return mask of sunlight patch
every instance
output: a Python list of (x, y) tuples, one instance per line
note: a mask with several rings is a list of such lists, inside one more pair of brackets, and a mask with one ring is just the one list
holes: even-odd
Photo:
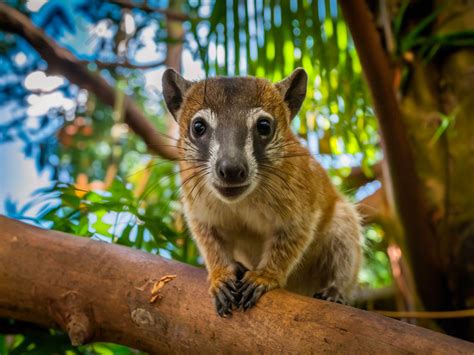
[(42, 71), (34, 71), (28, 75), (25, 79), (24, 84), (25, 88), (31, 91), (50, 92), (56, 89), (65, 83), (65, 79), (59, 76), (48, 76)]
[(36, 12), (40, 10), (48, 1), (49, 0), (28, 0), (26, 4), (26, 8), (30, 11), (32, 12)]

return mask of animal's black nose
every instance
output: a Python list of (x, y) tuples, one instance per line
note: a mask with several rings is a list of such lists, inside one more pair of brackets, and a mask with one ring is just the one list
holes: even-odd
[(244, 162), (232, 159), (226, 158), (222, 158), (216, 163), (216, 168), (217, 174), (222, 181), (229, 184), (240, 184), (246, 181), (248, 177), (248, 165)]

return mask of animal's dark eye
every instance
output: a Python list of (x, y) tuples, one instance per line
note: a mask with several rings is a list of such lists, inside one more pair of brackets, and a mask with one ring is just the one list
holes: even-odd
[(192, 130), (195, 136), (198, 137), (202, 136), (206, 131), (207, 127), (206, 123), (202, 118), (198, 118), (194, 120), (192, 124)]
[(260, 118), (257, 120), (256, 127), (258, 132), (261, 136), (266, 137), (270, 135), (272, 131), (271, 123), (269, 119), (267, 118)]

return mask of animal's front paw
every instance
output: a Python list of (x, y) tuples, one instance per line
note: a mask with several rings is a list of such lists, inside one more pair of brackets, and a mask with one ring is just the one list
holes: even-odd
[(313, 297), (319, 299), (326, 300), (328, 301), (346, 305), (348, 304), (341, 292), (335, 287), (334, 286), (330, 286), (316, 293)]
[(263, 270), (257, 270), (253, 271), (247, 271), (241, 281), (242, 285), (238, 291), (240, 295), (239, 308), (246, 310), (249, 308), (253, 307), (264, 293), (270, 290), (281, 286), (275, 274), (270, 273)]
[(224, 317), (228, 315), (231, 315), (233, 306), (238, 306), (238, 302), (236, 298), (238, 294), (237, 289), (237, 278), (234, 271), (224, 270), (220, 270), (212, 272), (210, 279), (211, 283), (210, 292), (214, 300), (215, 306), (219, 316)]

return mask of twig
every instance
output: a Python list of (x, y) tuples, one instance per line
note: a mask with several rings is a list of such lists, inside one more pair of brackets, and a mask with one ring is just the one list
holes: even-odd
[(167, 9), (151, 7), (144, 3), (135, 3), (125, 0), (108, 0), (108, 2), (119, 5), (124, 8), (131, 9), (139, 9), (145, 12), (150, 13), (157, 13), (165, 15), (169, 19), (180, 21), (186, 21), (192, 19), (188, 15)]
[(467, 310), (447, 311), (426, 312), (422, 311), (390, 311), (376, 310), (375, 312), (391, 318), (403, 318), (438, 319), (463, 318), (474, 317), (474, 309), (465, 309)]
[(95, 60), (89, 61), (85, 60), (81, 60), (80, 63), (87, 65), (95, 65), (101, 69), (114, 69), (118, 67), (126, 68), (131, 69), (140, 69), (142, 70), (154, 68), (165, 64), (164, 61), (155, 62), (143, 64), (133, 64), (128, 61), (122, 62), (106, 62), (99, 60)]

